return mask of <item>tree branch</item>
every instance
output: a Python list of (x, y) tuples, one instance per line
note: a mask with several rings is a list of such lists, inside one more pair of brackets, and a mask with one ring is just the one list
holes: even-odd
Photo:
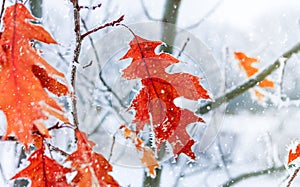
[(77, 65), (75, 64), (79, 64), (79, 61), (78, 61), (81, 48), (82, 41), (81, 37), (80, 28), (80, 13), (78, 8), (78, 0), (72, 0), (73, 6), (74, 26), (75, 24), (74, 29), (76, 40), (76, 46), (74, 50), (74, 55), (72, 63), (71, 78), (71, 85), (73, 89), (72, 104), (72, 111), (73, 121), (76, 128), (78, 128), (79, 124), (78, 116), (77, 111), (77, 100), (75, 90), (75, 86), (77, 70)]
[(288, 182), (287, 187), (290, 187), (293, 181), (296, 177), (299, 171), (300, 171), (300, 167), (298, 167), (294, 172), (293, 174)]
[(253, 172), (242, 174), (234, 178), (230, 179), (221, 186), (224, 187), (229, 187), (234, 185), (242, 181), (243, 180), (253, 177), (264, 175), (271, 174), (277, 172), (282, 172), (286, 170), (285, 166), (280, 166), (278, 167), (274, 167), (267, 169), (259, 171)]
[(81, 36), (81, 40), (82, 40), (87, 36), (93, 33), (99, 31), (97, 30), (103, 29), (110, 26), (114, 26), (119, 23), (123, 21), (124, 19), (124, 15), (121, 16), (116, 20), (109, 23), (107, 23), (91, 30), (86, 32), (87, 33), (82, 34)]
[(215, 101), (208, 102), (208, 103), (201, 107), (195, 112), (198, 114), (204, 114), (218, 107), (224, 103), (229, 101), (240, 95), (249, 89), (253, 87), (258, 83), (263, 80), (269, 75), (281, 66), (281, 58), (285, 58), (288, 59), (295, 53), (299, 52), (300, 50), (300, 43), (297, 43), (296, 45), (286, 52), (272, 64), (268, 67), (249, 80), (230, 91), (224, 95), (215, 99)]

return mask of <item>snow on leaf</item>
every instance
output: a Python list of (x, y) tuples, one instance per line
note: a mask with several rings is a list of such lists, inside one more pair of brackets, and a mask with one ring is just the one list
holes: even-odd
[(159, 41), (153, 41), (147, 40), (135, 35), (130, 44), (130, 48), (126, 54), (120, 59), (132, 58), (130, 65), (123, 70), (123, 77), (129, 79), (141, 79), (142, 84), (142, 88), (133, 100), (129, 108), (136, 111), (135, 116), (132, 122), (136, 124), (136, 130), (137, 134), (146, 125), (152, 124), (154, 128), (155, 140), (156, 145), (159, 149), (161, 145), (164, 141), (169, 141), (173, 148), (174, 155), (176, 156), (181, 153), (184, 153), (194, 160), (195, 156), (190, 147), (196, 142), (190, 138), (190, 137), (186, 131), (186, 126), (195, 122), (203, 122), (203, 120), (192, 112), (178, 107), (174, 103), (174, 99), (181, 97), (192, 100), (206, 99), (210, 99), (208, 92), (200, 85), (200, 78), (187, 73), (176, 73), (170, 74), (166, 72), (166, 68), (171, 65), (179, 62), (179, 60), (166, 53), (155, 54), (155, 48), (163, 43)]
[(145, 146), (144, 141), (141, 139), (137, 137), (136, 133), (124, 125), (123, 124), (120, 128), (122, 131), (123, 129), (124, 137), (127, 139), (131, 139), (133, 144), (134, 144), (138, 152), (141, 156), (140, 159), (143, 164), (148, 168), (149, 172), (149, 173), (153, 178), (156, 174), (155, 173), (155, 168), (159, 167), (158, 161), (156, 160), (154, 152), (149, 147)]
[(36, 20), (22, 3), (17, 3), (7, 8), (3, 17), (4, 27), (0, 40), (0, 90), (0, 97), (5, 99), (0, 99), (0, 109), (5, 113), (8, 125), (3, 139), (7, 138), (9, 134), (14, 134), (18, 140), (26, 146), (33, 141), (32, 134), (34, 126), (39, 130), (44, 129), (40, 133), (49, 138), (48, 132), (43, 123), (49, 116), (53, 116), (65, 122), (68, 121), (64, 116), (63, 110), (54, 99), (50, 98), (44, 88), (57, 95), (66, 95), (68, 92), (67, 86), (57, 80), (64, 81), (64, 75), (56, 70), (45, 61), (32, 46), (31, 40), (35, 40), (49, 44), (56, 44), (56, 42), (47, 31), (40, 26), (29, 22), (32, 20)]
[(62, 186), (66, 187), (70, 186), (67, 182), (66, 178), (66, 174), (71, 172), (71, 169), (63, 167), (54, 160), (48, 157), (44, 154), (44, 148), (41, 148), (32, 153), (28, 160), (31, 164), (16, 174), (12, 179), (25, 178), (26, 178), (30, 179), (31, 183), (31, 187), (41, 187), (58, 186)]
[(77, 150), (68, 157), (65, 161), (72, 161), (71, 166), (78, 172), (72, 182), (73, 185), (81, 187), (92, 186), (110, 186), (114, 187), (119, 186), (117, 182), (108, 173), (112, 171), (112, 167), (106, 159), (101, 155), (93, 151), (92, 148), (95, 145), (94, 142), (88, 140), (85, 133), (78, 130), (76, 130), (77, 144)]

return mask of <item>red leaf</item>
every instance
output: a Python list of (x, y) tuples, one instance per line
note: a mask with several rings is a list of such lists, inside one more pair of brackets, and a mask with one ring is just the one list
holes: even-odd
[(137, 133), (147, 125), (153, 124), (155, 136), (155, 142), (159, 150), (161, 144), (165, 141), (169, 141), (173, 148), (173, 151), (176, 157), (179, 153), (184, 153), (194, 159), (195, 156), (190, 147), (196, 142), (190, 138), (190, 137), (186, 131), (186, 126), (195, 122), (203, 122), (203, 120), (192, 112), (178, 107), (174, 103), (174, 99), (181, 97), (193, 100), (206, 99), (210, 98), (207, 91), (200, 85), (200, 78), (187, 73), (167, 73), (166, 68), (171, 65), (179, 62), (179, 60), (166, 53), (155, 54), (155, 48), (163, 43), (159, 41), (150, 41), (137, 36), (136, 35), (130, 43), (130, 48), (126, 54), (120, 59), (132, 58), (131, 64), (123, 70), (123, 77), (130, 79), (142, 79), (142, 88), (133, 100), (130, 107), (136, 111), (135, 117), (133, 121), (136, 125), (137, 129)]
[(45, 137), (49, 137), (48, 132), (43, 123), (49, 116), (53, 116), (65, 122), (69, 121), (64, 116), (63, 110), (54, 99), (50, 98), (44, 88), (46, 88), (58, 96), (67, 94), (68, 90), (64, 84), (58, 82), (53, 78), (58, 78), (64, 81), (64, 75), (49, 65), (37, 52), (32, 46), (31, 40), (37, 40), (49, 44), (51, 43), (56, 44), (56, 42), (47, 31), (40, 26), (29, 22), (36, 19), (30, 13), (23, 4), (17, 3), (7, 8), (3, 19), (4, 23), (4, 30), (1, 36), (0, 41), (0, 97), (5, 99), (0, 99), (0, 108), (5, 114), (8, 123), (6, 133), (3, 138), (7, 138), (11, 134), (15, 134), (16, 138), (26, 146), (33, 141), (32, 134), (35, 125)]
[(117, 182), (108, 173), (112, 171), (112, 167), (106, 159), (101, 155), (93, 151), (92, 148), (94, 146), (94, 142), (88, 140), (86, 134), (76, 129), (77, 145), (77, 150), (68, 157), (66, 161), (70, 161), (72, 162), (71, 166), (78, 172), (74, 179), (72, 180), (73, 184), (80, 187), (93, 186), (111, 186), (116, 187), (114, 186), (119, 186)]
[(288, 157), (288, 165), (295, 160), (300, 156), (300, 144), (298, 144), (295, 150), (291, 149), (290, 149)]
[(23, 178), (27, 178), (31, 180), (31, 187), (47, 187), (51, 186), (62, 187), (66, 187), (71, 186), (67, 183), (66, 178), (66, 173), (70, 173), (72, 171), (69, 169), (64, 167), (59, 164), (54, 160), (44, 155), (44, 149), (42, 148), (37, 150), (27, 159), (30, 163), (30, 165), (25, 168), (15, 175), (12, 179)]

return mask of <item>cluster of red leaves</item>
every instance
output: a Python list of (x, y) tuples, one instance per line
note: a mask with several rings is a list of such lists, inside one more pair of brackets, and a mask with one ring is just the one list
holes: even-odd
[(43, 123), (49, 116), (53, 116), (65, 122), (69, 121), (64, 116), (62, 107), (53, 99), (52, 99), (44, 89), (45, 87), (51, 92), (59, 96), (68, 94), (68, 89), (66, 85), (59, 82), (54, 78), (64, 81), (64, 75), (56, 70), (45, 61), (32, 46), (31, 40), (35, 40), (46, 43), (56, 44), (56, 42), (47, 31), (40, 26), (30, 23), (31, 20), (36, 20), (23, 4), (18, 3), (7, 8), (3, 19), (4, 23), (4, 30), (1, 35), (0, 42), (0, 98), (0, 109), (5, 113), (7, 121), (7, 129), (3, 139), (7, 139), (8, 135), (14, 134), (17, 139), (27, 147), (33, 140), (32, 133), (35, 128), (46, 137), (51, 137)]
[[(252, 66), (253, 63), (255, 63), (259, 62), (259, 59), (251, 57), (249, 57), (242, 52), (235, 52), (234, 54), (236, 59), (240, 62), (240, 66), (246, 73), (247, 77), (250, 77), (254, 75), (258, 72), (258, 68)], [(258, 86), (262, 88), (274, 88), (274, 82), (267, 79), (265, 79), (260, 82), (259, 82)], [(254, 87), (254, 93), (260, 101), (261, 100), (265, 97), (265, 95), (256, 89)]]
[[(66, 161), (72, 163), (70, 168), (64, 167), (52, 158), (48, 157), (45, 151), (44, 140), (51, 137), (44, 123), (51, 116), (68, 124), (67, 118), (65, 118), (63, 109), (54, 99), (50, 97), (45, 89), (58, 96), (64, 96), (69, 93), (68, 88), (65, 83), (64, 75), (51, 66), (40, 56), (38, 51), (32, 47), (31, 40), (35, 40), (49, 44), (55, 44), (57, 43), (45, 29), (39, 25), (33, 24), (29, 21), (36, 20), (22, 3), (17, 3), (7, 8), (4, 15), (4, 29), (1, 35), (0, 42), (0, 75), (0, 109), (5, 113), (7, 121), (7, 128), (6, 133), (3, 137), (4, 140), (10, 135), (14, 135), (23, 144), (27, 147), (33, 143), (37, 149), (31, 155), (28, 159), (30, 163), (28, 166), (15, 175), (12, 179), (23, 178), (27, 178), (31, 180), (31, 187), (56, 186), (77, 186), (81, 187), (92, 186), (119, 186), (117, 182), (108, 174), (113, 168), (104, 157), (92, 150), (94, 143), (88, 140), (85, 134), (77, 129), (75, 132), (77, 139), (77, 150), (67, 157)], [(69, 185), (65, 175), (76, 171), (76, 175)]]
[(127, 79), (141, 79), (142, 84), (142, 88), (133, 100), (129, 108), (135, 110), (135, 115), (132, 123), (136, 124), (136, 133), (139, 133), (143, 129), (145, 125), (152, 125), (155, 137), (155, 142), (156, 146), (159, 150), (163, 142), (168, 141), (172, 146), (175, 157), (176, 157), (181, 153), (183, 153), (195, 160), (195, 155), (191, 148), (195, 142), (186, 131), (186, 126), (195, 122), (203, 122), (202, 118), (198, 117), (192, 111), (178, 107), (174, 103), (174, 99), (181, 97), (192, 100), (206, 99), (210, 99), (208, 93), (200, 84), (200, 78), (187, 73), (171, 73), (166, 72), (166, 68), (175, 63), (179, 63), (179, 60), (166, 53), (155, 54), (155, 49), (163, 43), (159, 41), (150, 41), (135, 35), (130, 44), (130, 48), (126, 54), (120, 59), (132, 58), (132, 61), (128, 67), (123, 70), (123, 77)]
[[(46, 156), (45, 151), (43, 144), (39, 149), (32, 153), (28, 160), (31, 164), (25, 168), (15, 175), (12, 179), (23, 178), (27, 178), (31, 180), (31, 186), (33, 187), (62, 186), (66, 187), (71, 186), (83, 187), (96, 186), (107, 186), (118, 187), (119, 185), (108, 173), (112, 171), (112, 167), (106, 159), (101, 155), (93, 151), (92, 148), (95, 145), (94, 142), (88, 140), (86, 134), (76, 129), (75, 133), (77, 138), (77, 150), (67, 157), (66, 162), (71, 162), (71, 167), (69, 168), (63, 166), (58, 163), (53, 159)], [(70, 185), (66, 179), (66, 173), (76, 172), (75, 176), (72, 180)]]
[(118, 184), (108, 173), (112, 171), (112, 167), (106, 159), (101, 155), (93, 151), (92, 149), (95, 143), (87, 139), (86, 133), (76, 130), (77, 144), (77, 150), (69, 156), (66, 160), (72, 162), (71, 166), (78, 172), (75, 177), (72, 181), (72, 185), (81, 187), (92, 186), (119, 186)]

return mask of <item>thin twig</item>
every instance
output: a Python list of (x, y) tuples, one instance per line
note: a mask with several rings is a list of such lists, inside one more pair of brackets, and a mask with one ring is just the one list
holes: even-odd
[(5, 7), (5, 4), (6, 0), (2, 0), (2, 3), (0, 15), (0, 26), (1, 24), (3, 15)]
[(101, 7), (103, 5), (100, 3), (97, 5), (89, 7), (91, 6), (80, 6), (78, 7), (80, 11), (82, 9), (94, 10)]
[(272, 64), (262, 71), (255, 76), (244, 83), (233, 89), (224, 95), (217, 98), (213, 101), (208, 102), (208, 103), (201, 107), (197, 109), (196, 113), (199, 114), (204, 114), (216, 108), (240, 95), (249, 89), (255, 86), (261, 81), (265, 79), (266, 77), (279, 68), (282, 64), (280, 59), (283, 58), (289, 59), (293, 54), (299, 52), (300, 50), (300, 43), (297, 43), (296, 45), (286, 52)]
[(3, 136), (0, 136), (0, 140), (3, 141), (18, 141), (18, 139), (17, 138), (13, 136), (9, 136), (4, 139), (3, 140)]
[(191, 29), (192, 29), (198, 26), (202, 23), (217, 10), (218, 7), (222, 4), (224, 0), (221, 0), (217, 2), (213, 8), (209, 11), (197, 22), (185, 28), (186, 30)]
[(112, 145), (111, 146), (110, 153), (108, 159), (109, 163), (110, 161), (112, 156), (115, 143), (115, 138), (116, 132), (113, 136)]
[(285, 187), (290, 187), (291, 185), (291, 184), (296, 177), (299, 171), (300, 171), (300, 167), (298, 167), (294, 172), (292, 176), (291, 176), (289, 181), (288, 182), (287, 186)]
[(190, 40), (190, 38), (188, 37), (183, 46), (179, 52), (176, 58), (179, 58), (181, 56), (187, 45)]
[(285, 102), (286, 98), (283, 93), (283, 86), (285, 71), (286, 67), (286, 63), (285, 62), (282, 68), (281, 76), (280, 85), (280, 97), (283, 102), (284, 100)]
[(285, 166), (282, 166), (278, 167), (274, 167), (267, 169), (259, 171), (252, 172), (248, 173), (242, 174), (236, 177), (229, 180), (222, 185), (222, 187), (229, 187), (234, 185), (242, 181), (243, 180), (254, 177), (258, 176), (271, 174), (277, 172), (282, 172), (286, 170)]
[(60, 154), (66, 157), (67, 157), (71, 154), (69, 154), (57, 147), (52, 145), (49, 143), (47, 143), (48, 149), (49, 147), (50, 152), (53, 151), (59, 152)]
[(105, 24), (91, 30), (86, 32), (87, 33), (82, 34), (81, 36), (81, 40), (82, 40), (87, 36), (98, 31), (99, 30), (103, 29), (110, 26), (114, 26), (118, 24), (124, 20), (124, 15), (121, 16), (116, 20)]
[(83, 69), (90, 67), (92, 65), (93, 61), (91, 59), (90, 63), (87, 64), (83, 66)]
[(141, 0), (141, 4), (144, 12), (146, 16), (149, 20), (156, 21), (161, 21), (161, 19), (159, 19), (152, 17), (148, 11), (148, 9), (147, 9), (145, 4), (144, 1), (145, 0)]
[[(102, 68), (100, 64), (100, 59), (96, 49), (96, 47), (92, 38), (89, 34), (88, 37), (90, 41), (91, 45), (95, 55), (96, 60), (100, 68), (99, 78), (103, 85), (106, 87), (107, 91), (112, 93), (119, 103), (123, 108), (127, 108), (123, 103), (121, 99), (119, 97), (106, 82), (103, 77), (102, 74)], [(81, 21), (83, 25), (84, 29), (88, 31), (88, 29), (86, 23), (82, 18)]]

